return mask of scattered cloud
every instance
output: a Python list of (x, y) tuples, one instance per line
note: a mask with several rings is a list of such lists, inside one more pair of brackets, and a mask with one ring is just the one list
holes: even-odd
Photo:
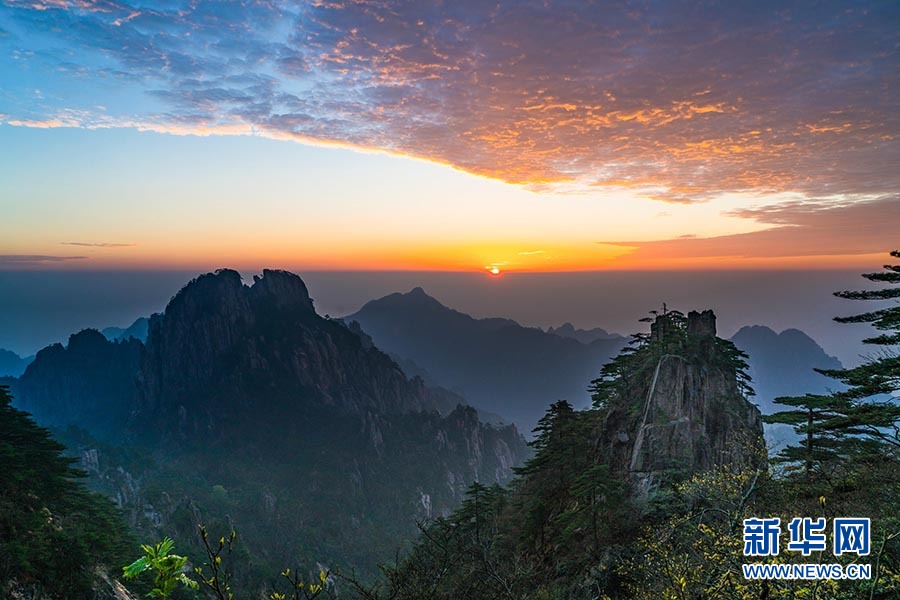
[(132, 243), (123, 243), (93, 242), (61, 242), (62, 245), (105, 248), (122, 248), (133, 247), (138, 244)]
[[(732, 191), (794, 192), (814, 198), (843, 196), (865, 198), (900, 190), (900, 61), (896, 33), (900, 26), (900, 4), (887, 3), (813, 5), (785, 2), (699, 4), (584, 3), (555, 0), (438, 3), (389, 0), (338, 0), (301, 4), (277, 2), (163, 3), (102, 0), (10, 0), (0, 17), (0, 31), (29, 34), (7, 37), (29, 69), (37, 60), (57, 75), (95, 83), (98, 90), (125, 77), (145, 93), (142, 109), (102, 115), (73, 106), (36, 105), (22, 97), (6, 123), (31, 127), (123, 127), (179, 133), (259, 135), (396, 152), (445, 163), (470, 172), (540, 189), (626, 187), (663, 202), (700, 202)], [(68, 51), (55, 54), (40, 51), (47, 40)]]

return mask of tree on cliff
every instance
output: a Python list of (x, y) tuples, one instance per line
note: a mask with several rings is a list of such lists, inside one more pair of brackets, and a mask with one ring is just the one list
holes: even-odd
[(0, 385), (0, 596), (5, 595), (5, 586), (13, 580), (18, 584), (35, 586), (52, 595), (73, 599), (92, 597), (93, 568), (100, 564), (113, 564), (126, 547), (127, 535), (113, 504), (101, 496), (89, 492), (77, 479), (83, 474), (72, 467), (73, 460), (62, 455), (63, 447), (52, 439), (48, 431), (36, 425), (29, 415), (12, 407), (7, 388)]

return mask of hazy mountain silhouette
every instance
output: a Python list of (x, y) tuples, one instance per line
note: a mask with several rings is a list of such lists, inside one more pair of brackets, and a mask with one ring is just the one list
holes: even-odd
[[(843, 368), (841, 362), (836, 358), (827, 354), (811, 337), (798, 329), (787, 329), (778, 334), (767, 326), (754, 325), (741, 328), (730, 340), (748, 355), (749, 372), (756, 395), (751, 400), (757, 404), (764, 415), (786, 409), (774, 403), (775, 398), (783, 396), (796, 396), (808, 393), (825, 393), (835, 388), (836, 382), (815, 372), (814, 368), (833, 369)], [(766, 440), (772, 450), (777, 450), (798, 438), (791, 425), (779, 424), (766, 424)]]
[(744, 326), (730, 339), (735, 345), (749, 355), (749, 370), (756, 393), (754, 400), (759, 406), (763, 414), (769, 414), (782, 409), (773, 403), (775, 397), (801, 395), (807, 393), (826, 393), (836, 382), (817, 373), (813, 369), (838, 369), (843, 367), (838, 359), (827, 354), (811, 337), (798, 329), (787, 329), (778, 334), (767, 326)]
[(414, 363), (429, 373), (439, 385), (461, 393), (471, 404), (499, 414), (530, 430), (552, 402), (564, 398), (581, 408), (589, 403), (588, 385), (599, 374), (600, 366), (617, 354), (627, 341), (621, 337), (599, 339), (588, 344), (533, 328), (525, 327), (510, 319), (498, 318), (477, 319), (443, 305), (419, 287), (407, 293), (395, 293), (367, 303), (356, 313), (347, 317), (346, 321), (357, 321), (382, 349)]
[(548, 333), (563, 337), (575, 339), (583, 343), (588, 344), (598, 340), (605, 340), (621, 338), (622, 336), (607, 331), (599, 327), (586, 330), (577, 328), (572, 324), (567, 322), (556, 328), (550, 327), (547, 331)]
[(4, 349), (0, 349), (0, 377), (18, 377), (24, 372), (26, 368), (33, 360), (35, 356), (22, 357), (12, 351)]
[(102, 334), (112, 341), (126, 340), (132, 338), (145, 342), (147, 338), (150, 318), (146, 317), (139, 317), (132, 324), (125, 328), (115, 327), (108, 327), (101, 330)]
[(70, 336), (67, 345), (53, 344), (39, 351), (20, 378), (11, 382), (17, 407), (30, 413), (43, 426), (57, 428), (77, 426), (104, 440), (116, 440), (122, 437), (122, 428), (133, 407), (134, 382), (139, 366), (142, 344), (138, 340), (110, 341), (96, 330), (86, 329)]
[[(568, 399), (576, 405), (584, 405), (588, 401), (587, 386), (599, 373), (599, 368), (624, 346), (626, 339), (599, 328), (584, 330), (567, 323), (547, 331), (524, 327), (512, 320), (503, 318), (477, 319), (445, 306), (418, 287), (407, 293), (396, 293), (371, 301), (346, 320), (356, 320), (379, 346), (397, 357), (401, 365), (412, 366), (431, 377), (434, 383), (462, 394), (473, 404), (508, 417), (524, 427), (533, 425), (549, 404), (558, 399)], [(795, 328), (778, 333), (765, 326), (746, 326), (730, 339), (747, 353), (756, 396), (752, 399), (765, 415), (779, 409), (772, 401), (779, 396), (826, 392), (834, 382), (814, 372), (813, 368), (840, 368), (840, 362), (828, 354), (809, 336)]]

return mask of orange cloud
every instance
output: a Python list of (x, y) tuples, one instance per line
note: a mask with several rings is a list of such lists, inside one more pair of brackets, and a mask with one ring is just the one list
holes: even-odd
[(768, 229), (748, 233), (711, 237), (681, 237), (667, 240), (625, 241), (613, 244), (631, 250), (622, 261), (632, 264), (658, 264), (669, 261), (710, 265), (715, 263), (726, 264), (789, 266), (818, 264), (835, 267), (847, 264), (861, 264), (862, 260), (891, 250), (897, 242), (897, 228), (900, 223), (900, 197), (890, 196), (864, 202), (837, 204), (826, 202), (790, 202), (756, 208), (733, 211), (734, 215), (775, 226)]

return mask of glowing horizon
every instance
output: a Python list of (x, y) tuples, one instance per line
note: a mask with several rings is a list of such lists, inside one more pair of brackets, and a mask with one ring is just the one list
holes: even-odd
[(0, 269), (183, 269), (287, 267), (320, 270), (560, 271), (687, 269), (836, 269), (865, 267), (895, 244), (900, 215), (900, 97), (898, 93), (897, 7), (864, 4), (833, 13), (796, 7), (650, 8), (502, 2), (493, 7), (379, 3), (132, 4), (128, 1), (13, 0), (0, 6), (0, 146), (6, 151), (0, 169)]

